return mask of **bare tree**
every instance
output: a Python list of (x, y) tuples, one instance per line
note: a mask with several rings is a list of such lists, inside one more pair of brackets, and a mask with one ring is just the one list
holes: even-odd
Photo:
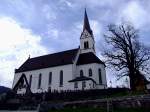
[(112, 25), (112, 24), (108, 26), (108, 32), (104, 35), (106, 42), (108, 45), (109, 46), (108, 49), (104, 51), (104, 55), (106, 58), (107, 59), (106, 64), (111, 65), (111, 67), (115, 68), (116, 72), (117, 70), (119, 74), (117, 75), (118, 79), (119, 79), (125, 76), (129, 76), (130, 82), (130, 87), (132, 90), (136, 90), (137, 85), (143, 80), (144, 81), (144, 85), (146, 88), (145, 83), (147, 81), (144, 75), (144, 74), (148, 74), (149, 70), (148, 64), (149, 62), (150, 56), (150, 52), (149, 48), (143, 45), (139, 40), (138, 30), (137, 30), (131, 25), (127, 23), (126, 24), (116, 25)]

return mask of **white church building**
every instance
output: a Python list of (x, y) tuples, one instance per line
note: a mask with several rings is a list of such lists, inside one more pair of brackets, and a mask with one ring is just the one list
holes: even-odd
[(28, 86), (32, 93), (36, 93), (43, 92), (51, 90), (51, 91), (56, 90), (76, 90), (97, 89), (103, 89), (107, 87), (105, 65), (96, 55), (95, 46), (95, 42), (92, 30), (91, 30), (87, 14), (85, 9), (83, 30), (80, 37), (80, 47), (78, 48), (60, 52), (55, 53), (41, 56), (27, 59), (18, 69), (15, 69), (15, 73), (12, 88), (17, 91), (18, 95), (26, 92)]

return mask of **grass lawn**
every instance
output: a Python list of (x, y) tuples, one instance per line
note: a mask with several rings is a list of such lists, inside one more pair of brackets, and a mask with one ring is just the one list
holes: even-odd
[[(97, 108), (78, 108), (74, 109), (70, 108), (64, 108), (66, 109), (58, 110), (51, 110), (48, 112), (106, 112), (108, 111), (103, 109)], [(150, 110), (141, 109), (137, 108), (138, 109), (118, 109), (112, 111), (114, 112), (150, 112)]]

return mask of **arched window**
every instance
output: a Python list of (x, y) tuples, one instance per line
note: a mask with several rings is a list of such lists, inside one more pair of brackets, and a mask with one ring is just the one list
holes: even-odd
[(78, 82), (75, 82), (74, 84), (74, 88), (78, 88)]
[(89, 48), (89, 44), (87, 40), (85, 43), (84, 41), (84, 48), (87, 49)]
[(87, 48), (89, 48), (89, 43), (87, 41)]
[(100, 84), (102, 84), (102, 78), (101, 73), (101, 69), (99, 67), (98, 71), (99, 83)]
[(83, 70), (80, 70), (80, 76), (81, 78), (84, 74), (83, 75)]
[(86, 86), (86, 81), (82, 81), (82, 90), (84, 90)]
[(84, 42), (84, 47), (86, 50), (86, 42)]
[(23, 82), (25, 82), (24, 78), (21, 77), (26, 77), (24, 73), (23, 73), (19, 80), (18, 81), (19, 85), (18, 83), (18, 87), (19, 89), (24, 88), (25, 83)]
[(92, 69), (90, 67), (89, 72), (89, 76), (92, 76)]
[(61, 69), (60, 74), (60, 87), (64, 86), (63, 85), (63, 71)]
[(42, 88), (41, 87), (42, 74), (40, 72), (38, 82), (38, 89)]
[(52, 81), (52, 72), (49, 72), (49, 85), (51, 85)]
[(29, 81), (29, 85), (31, 89), (32, 79), (32, 75), (30, 75)]

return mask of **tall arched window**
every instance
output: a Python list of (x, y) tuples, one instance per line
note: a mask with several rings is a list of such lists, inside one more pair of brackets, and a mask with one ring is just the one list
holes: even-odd
[(38, 89), (42, 88), (41, 87), (42, 74), (40, 72), (38, 82)]
[(85, 43), (84, 41), (84, 48), (87, 49), (89, 48), (89, 44), (87, 40)]
[(49, 85), (51, 85), (52, 81), (52, 72), (49, 72)]
[(32, 75), (30, 75), (29, 81), (29, 85), (31, 89), (32, 79)]
[(99, 67), (98, 71), (99, 83), (100, 84), (102, 84), (102, 78), (101, 73), (101, 69)]
[(84, 74), (83, 75), (83, 70), (80, 70), (80, 76), (81, 78)]
[(87, 41), (87, 48), (89, 48), (89, 43)]
[(60, 74), (60, 87), (64, 86), (63, 85), (63, 71), (61, 69)]
[(90, 67), (89, 72), (89, 76), (92, 76), (92, 69)]

